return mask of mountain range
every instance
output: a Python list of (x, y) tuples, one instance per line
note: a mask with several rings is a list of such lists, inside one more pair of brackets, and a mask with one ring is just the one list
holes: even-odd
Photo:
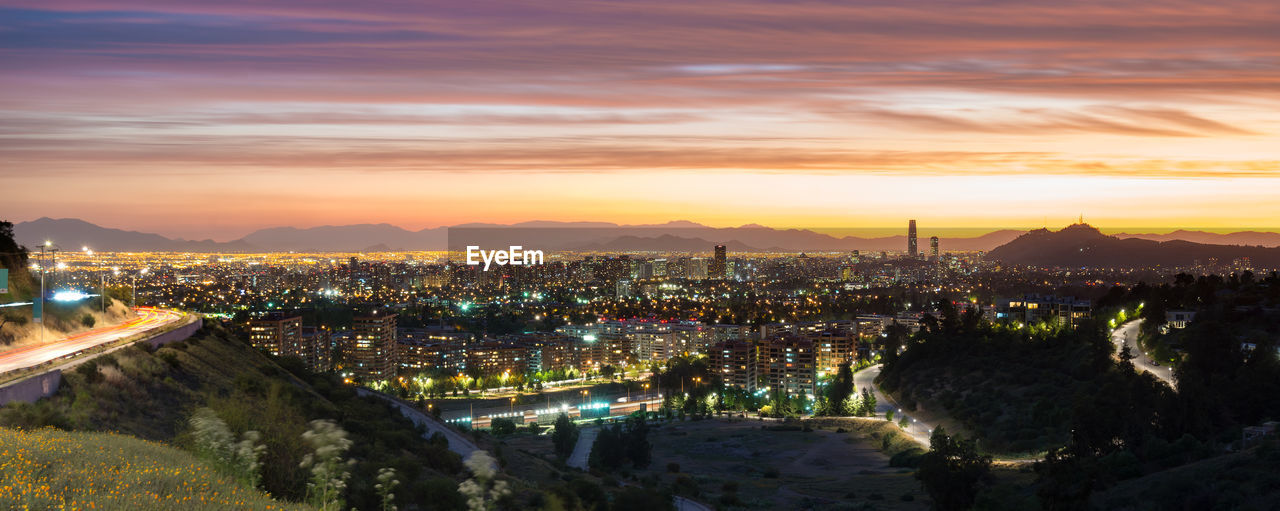
[(1104, 235), (1096, 228), (1086, 224), (1076, 224), (1055, 232), (1044, 229), (1030, 231), (988, 253), (987, 258), (1009, 264), (1045, 267), (1114, 267), (1189, 266), (1198, 261), (1205, 265), (1215, 258), (1221, 265), (1228, 265), (1238, 258), (1249, 258), (1252, 266), (1262, 268), (1280, 268), (1280, 248), (1270, 247), (1199, 243), (1177, 239), (1164, 241)]
[[(160, 235), (102, 227), (79, 219), (54, 219), (47, 217), (14, 225), (17, 240), (34, 247), (44, 240), (53, 240), (65, 249), (84, 246), (100, 251), (243, 252), (293, 251), (298, 252), (348, 252), (465, 249), (466, 244), (491, 248), (517, 244), (527, 248), (556, 251), (629, 251), (710, 252), (712, 246), (723, 243), (733, 252), (791, 251), (900, 251), (906, 247), (906, 235), (868, 238), (849, 236), (839, 237), (803, 229), (777, 229), (751, 224), (738, 227), (718, 228), (685, 221), (675, 221), (662, 224), (627, 225), (599, 222), (526, 222), (508, 225), (475, 223), (431, 228), (414, 231), (383, 223), (303, 228), (277, 227), (258, 230), (234, 241), (170, 239)], [(992, 249), (1020, 235), (1022, 231), (1001, 230), (974, 237), (941, 239), (942, 250), (972, 251)], [(921, 251), (927, 250), (928, 238), (922, 238)]]
[(1280, 246), (1280, 233), (1272, 232), (1244, 231), (1229, 233), (1215, 233), (1203, 231), (1183, 230), (1178, 230), (1165, 234), (1155, 234), (1151, 233), (1133, 234), (1122, 233), (1115, 235), (1120, 238), (1133, 238), (1157, 241), (1186, 241), (1203, 244), (1236, 245), (1274, 247)]
[[(715, 244), (725, 244), (730, 252), (814, 251), (903, 251), (906, 246), (906, 235), (880, 237), (835, 236), (804, 229), (776, 229), (754, 224), (720, 229), (682, 220), (661, 224), (623, 225), (601, 222), (562, 222), (534, 221), (508, 225), (477, 223), (423, 229), (415, 231), (384, 223), (301, 228), (277, 227), (258, 230), (234, 241), (170, 239), (161, 235), (103, 227), (78, 219), (43, 218), (15, 224), (14, 231), (19, 241), (33, 248), (48, 238), (68, 251), (85, 246), (99, 251), (240, 253), (259, 252), (379, 252), (383, 251), (464, 249), (468, 244), (489, 248), (516, 245), (547, 251), (583, 251), (618, 252), (643, 251), (707, 253)], [(1084, 253), (1080, 248), (1092, 247), (1091, 257), (1118, 240), (1125, 251), (1154, 246), (1180, 247), (1181, 252), (1240, 252), (1226, 249), (1193, 249), (1179, 242), (1225, 247), (1236, 245), (1280, 246), (1280, 233), (1247, 231), (1225, 235), (1200, 231), (1177, 231), (1167, 234), (1121, 234), (1107, 237), (1090, 226), (1091, 235), (1073, 226), (1053, 234), (1043, 228), (1035, 231), (999, 230), (976, 237), (941, 237), (941, 251), (988, 251), (1015, 260), (1036, 252), (1032, 247), (1042, 243), (1075, 247), (1077, 257)], [(921, 231), (921, 252), (928, 252), (927, 231)]]

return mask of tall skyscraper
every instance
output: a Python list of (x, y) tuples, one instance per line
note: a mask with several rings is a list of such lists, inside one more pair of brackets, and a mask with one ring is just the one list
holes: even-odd
[(711, 279), (722, 279), (726, 278), (727, 268), (727, 257), (725, 245), (716, 245), (714, 248), (714, 257), (709, 266), (708, 272)]
[(930, 239), (931, 259), (935, 261), (939, 259), (939, 238), (936, 236), (932, 236)]
[(907, 243), (908, 256), (915, 259), (918, 255), (917, 235), (916, 220), (909, 220), (909, 225)]

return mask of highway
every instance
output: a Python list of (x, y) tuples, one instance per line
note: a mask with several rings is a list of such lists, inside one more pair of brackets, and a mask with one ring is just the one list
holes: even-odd
[(1151, 357), (1138, 346), (1138, 332), (1143, 320), (1138, 319), (1125, 323), (1112, 332), (1112, 340), (1116, 345), (1117, 355), (1122, 345), (1128, 345), (1131, 353), (1134, 357), (1132, 361), (1137, 370), (1151, 373), (1171, 387), (1177, 389), (1171, 365), (1156, 365)]
[(42, 344), (25, 346), (0, 353), (0, 374), (15, 370), (37, 365), (71, 355), (90, 348), (146, 332), (179, 321), (184, 315), (174, 311), (149, 308), (135, 308), (138, 317), (117, 325), (99, 328)]

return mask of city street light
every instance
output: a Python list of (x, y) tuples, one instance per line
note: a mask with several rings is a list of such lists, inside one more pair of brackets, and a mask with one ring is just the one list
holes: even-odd
[(40, 295), (38, 298), (38, 309), (40, 312), (40, 318), (34, 318), (34, 311), (33, 314), (33, 320), (37, 321), (40, 325), (40, 341), (43, 345), (45, 337), (44, 311), (45, 299), (45, 276), (48, 265), (45, 260), (46, 249), (51, 256), (59, 249), (49, 240), (46, 240), (41, 246), (40, 279)]
[(131, 301), (134, 307), (137, 307), (136, 295), (137, 283), (138, 275), (144, 275), (148, 272), (149, 268), (144, 268), (140, 270), (139, 274), (135, 274), (133, 277), (133, 284), (131, 297)]
[[(102, 313), (105, 315), (106, 311), (105, 276), (106, 277), (105, 268), (100, 274), (100, 297)], [(86, 246), (81, 249), (87, 256), (91, 257), (94, 255), (94, 251)]]

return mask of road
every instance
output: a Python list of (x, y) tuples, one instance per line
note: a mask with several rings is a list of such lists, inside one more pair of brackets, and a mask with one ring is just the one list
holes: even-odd
[(1143, 320), (1139, 319), (1125, 323), (1112, 332), (1112, 341), (1116, 344), (1117, 354), (1122, 345), (1128, 345), (1130, 352), (1134, 357), (1132, 361), (1137, 370), (1151, 373), (1171, 387), (1176, 389), (1176, 382), (1174, 378), (1172, 365), (1156, 365), (1151, 357), (1138, 346), (1138, 333)]
[(932, 431), (938, 425), (923, 421), (916, 417), (912, 417), (909, 413), (901, 410), (899, 405), (888, 396), (880, 391), (874, 383), (874, 379), (879, 376), (883, 365), (878, 364), (863, 369), (853, 374), (855, 391), (860, 393), (864, 389), (871, 389), (877, 401), (876, 415), (883, 418), (885, 413), (893, 409), (895, 413), (894, 422), (898, 422), (903, 415), (914, 421), (904, 431), (926, 449), (930, 446), (930, 438)]
[(356, 387), (357, 394), (364, 396), (371, 395), (385, 400), (398, 407), (401, 413), (416, 424), (424, 427), (428, 430), (422, 436), (428, 440), (433, 433), (442, 433), (448, 442), (448, 449), (460, 455), (464, 460), (474, 451), (479, 450), (478, 446), (464, 435), (416, 408), (398, 399), (376, 391), (362, 387)]
[(567, 461), (567, 466), (578, 468), (582, 470), (588, 470), (589, 455), (593, 447), (596, 438), (599, 432), (599, 428), (593, 427), (579, 429), (579, 436), (573, 452)]
[(137, 317), (121, 324), (92, 330), (42, 344), (22, 347), (0, 353), (0, 374), (15, 370), (33, 366), (71, 355), (96, 346), (109, 343), (177, 322), (183, 318), (183, 314), (175, 311), (147, 308), (135, 308)]

